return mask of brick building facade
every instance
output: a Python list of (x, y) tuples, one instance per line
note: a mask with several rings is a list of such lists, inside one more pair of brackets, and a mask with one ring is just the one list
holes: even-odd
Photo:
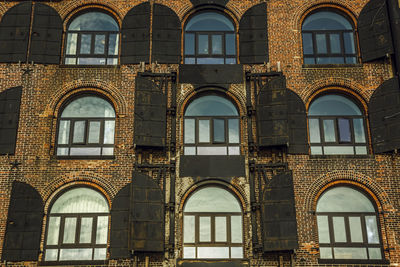
[(3, 266), (68, 265), (127, 266), (245, 266), (398, 265), (400, 261), (399, 196), (398, 176), (400, 172), (399, 141), (400, 88), (398, 77), (400, 66), (400, 7), (396, 0), (267, 0), (52, 0), (44, 1), (0, 1), (0, 251)]

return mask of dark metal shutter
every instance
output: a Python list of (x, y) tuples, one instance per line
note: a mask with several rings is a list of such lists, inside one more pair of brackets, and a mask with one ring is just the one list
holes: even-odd
[(39, 3), (36, 3), (34, 7), (34, 16), (32, 29), (30, 53), (29, 57), (29, 61), (42, 64), (59, 64), (60, 60), (62, 33), (62, 21), (58, 13), (51, 7), (47, 5)]
[(131, 186), (132, 185), (128, 184), (119, 191), (112, 202), (111, 215), (110, 252), (110, 259), (123, 259), (130, 258), (129, 243), (129, 220), (130, 202), (131, 204), (130, 195)]
[(261, 3), (247, 10), (243, 16), (240, 21), (239, 28), (239, 53), (240, 63), (245, 64), (254, 64), (268, 62), (268, 42), (267, 19), (267, 7), (266, 3)]
[(174, 11), (167, 7), (163, 5), (159, 4), (154, 4), (153, 9), (153, 20), (152, 43), (152, 60), (153, 62), (157, 61), (159, 63), (180, 63), (181, 47), (181, 23), (179, 18)]
[(389, 19), (386, 0), (370, 0), (362, 10), (358, 19), (358, 30), (362, 61), (367, 62), (381, 58), (394, 52)]
[(271, 180), (268, 180), (263, 193), (262, 212), (263, 236), (264, 252), (269, 251), (292, 250), (298, 248), (296, 214), (294, 198), (293, 182), (292, 173), (288, 171), (284, 173), (273, 176)]
[(134, 132), (135, 138), (134, 142), (136, 146), (143, 147), (163, 148), (166, 144), (166, 96), (162, 91), (153, 81), (138, 74), (136, 78), (135, 95), (135, 111)]
[(261, 88), (257, 98), (257, 110), (256, 110), (258, 134), (258, 143), (260, 147), (273, 146), (287, 145), (289, 140), (288, 131), (288, 122), (287, 97), (286, 80), (284, 75), (272, 77), (265, 86)]
[(375, 90), (370, 100), (369, 107), (369, 115), (371, 130), (373, 148), (375, 153), (379, 153), (391, 151), (400, 148), (400, 91), (398, 78), (393, 78), (386, 81)]
[(132, 202), (131, 215), (131, 228), (130, 232), (131, 242), (130, 250), (141, 252), (164, 252), (164, 199), (163, 194), (160, 188), (153, 179), (146, 175), (139, 172), (133, 172), (132, 185), (132, 194), (131, 198)]
[(308, 154), (308, 146), (307, 123), (306, 110), (303, 100), (294, 92), (288, 89), (287, 93), (288, 101), (288, 113), (289, 135), (289, 141), (288, 152), (292, 154)]
[(230, 1), (228, 0), (190, 0), (194, 7), (196, 7), (200, 5), (213, 5), (226, 6), (226, 4)]
[(28, 45), (29, 41), (29, 36), (31, 17), (32, 2), (28, 2), (26, 3), (19, 4), (7, 11), (3, 17), (0, 23), (0, 62), (14, 63), (21, 62), (26, 62), (27, 58)]
[(122, 35), (121, 52), (121, 64), (137, 64), (141, 62), (149, 63), (150, 49), (150, 2), (146, 2), (136, 6), (130, 10), (124, 18), (122, 22), (121, 35)]
[(15, 150), (19, 118), (20, 104), (21, 103), (22, 87), (20, 86), (18, 87), (11, 88), (1, 93), (0, 94), (0, 154), (14, 154)]
[(42, 224), (44, 204), (40, 195), (33, 187), (25, 183), (14, 181), (12, 187), (10, 203), (7, 220), (6, 231), (3, 247), (2, 261), (37, 261), (40, 249), (40, 242), (42, 230)]

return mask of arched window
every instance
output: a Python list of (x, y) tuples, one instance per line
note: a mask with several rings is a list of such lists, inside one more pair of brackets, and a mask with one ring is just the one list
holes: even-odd
[(109, 215), (109, 207), (105, 198), (98, 191), (84, 187), (79, 187), (67, 191), (60, 195), (52, 205), (49, 213), (45, 241), (45, 261), (71, 261), (94, 260), (105, 260), (107, 253), (108, 227)]
[(183, 214), (183, 258), (187, 259), (192, 258), (208, 258), (212, 259), (231, 258), (243, 258), (243, 251), (242, 212), (240, 204), (233, 194), (226, 190), (218, 187), (205, 187), (198, 190), (190, 196), (185, 204)]
[(186, 109), (184, 117), (184, 142), (185, 146), (184, 155), (240, 155), (240, 148), (239, 115), (235, 106), (226, 98), (216, 95), (207, 95), (195, 99), (190, 103)]
[(119, 25), (111, 16), (99, 11), (92, 11), (80, 15), (76, 17), (70, 22), (67, 30), (65, 50), (65, 64), (70, 65), (118, 65), (119, 31)]
[(357, 62), (356, 47), (354, 35), (354, 27), (351, 21), (343, 14), (336, 11), (328, 10), (319, 10), (306, 17), (302, 25), (303, 50), (304, 60), (304, 64), (356, 64)]
[(84, 95), (69, 102), (64, 108), (59, 119), (58, 123), (57, 156), (109, 156), (113, 155), (114, 147), (115, 115), (114, 109), (110, 103), (104, 99), (93, 95)]
[(342, 186), (338, 186), (324, 192), (317, 202), (317, 207), (316, 211), (317, 217), (320, 254), (321, 259), (341, 259), (364, 260), (381, 260), (383, 256), (382, 251), (381, 239), (379, 234), (377, 212), (373, 204), (365, 194), (350, 187)]
[(318, 155), (331, 155), (335, 154), (350, 155), (363, 155), (367, 154), (367, 149), (365, 129), (365, 123), (363, 114), (360, 109), (353, 101), (346, 97), (339, 95), (330, 94), (319, 97), (311, 103), (308, 112), (309, 134), (311, 150), (311, 154)]
[(185, 28), (185, 47), (184, 51), (185, 57), (185, 64), (236, 64), (236, 35), (235, 28), (231, 20), (221, 13), (208, 11), (197, 14), (190, 19)]

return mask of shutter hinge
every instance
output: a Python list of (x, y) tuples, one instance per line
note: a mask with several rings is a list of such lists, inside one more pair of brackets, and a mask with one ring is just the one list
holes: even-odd
[(256, 253), (261, 253), (263, 250), (263, 246), (256, 243), (257, 244), (253, 244), (253, 251)]
[(167, 115), (174, 116), (176, 116), (176, 107), (170, 107), (172, 108), (168, 108), (167, 111)]
[(250, 172), (254, 172), (256, 169), (256, 165), (254, 160), (249, 160), (249, 168)]
[(175, 172), (176, 168), (176, 161), (175, 160), (171, 160), (169, 166), (169, 171), (171, 172)]
[(253, 106), (250, 105), (246, 107), (247, 109), (247, 116), (250, 117), (254, 115), (256, 115), (256, 111), (253, 107)]
[(170, 202), (166, 204), (165, 203), (165, 208), (172, 212), (175, 211), (175, 203), (174, 202)]
[(251, 205), (252, 212), (253, 211), (260, 210), (261, 206), (260, 204), (256, 202), (252, 202)]

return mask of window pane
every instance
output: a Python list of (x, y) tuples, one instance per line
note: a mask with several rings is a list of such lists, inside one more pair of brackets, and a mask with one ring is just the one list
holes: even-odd
[(82, 143), (84, 142), (85, 132), (85, 126), (86, 122), (84, 121), (75, 121), (74, 124), (73, 142), (74, 143)]
[(243, 258), (243, 248), (241, 247), (231, 247), (231, 258)]
[(67, 156), (69, 151), (69, 148), (57, 148), (57, 155), (60, 156)]
[(344, 64), (344, 59), (345, 58), (337, 56), (339, 57), (317, 57), (316, 59), (316, 63), (319, 64)]
[(75, 243), (76, 223), (77, 218), (65, 218), (64, 229), (63, 243), (69, 244), (74, 243)]
[(351, 136), (350, 123), (349, 119), (344, 119), (340, 118), (338, 119), (339, 135), (339, 141), (342, 142), (351, 142)]
[(208, 143), (210, 142), (210, 120), (199, 120), (199, 138), (199, 142)]
[[(191, 195), (184, 207), (184, 212), (241, 212), (240, 204), (236, 198), (228, 191), (218, 187), (206, 187), (196, 191), (193, 195)], [(241, 228), (238, 230), (241, 231)], [(238, 221), (238, 219), (235, 220)]]
[(219, 259), (225, 258), (229, 258), (229, 247), (199, 247), (197, 248), (198, 256), (196, 257), (200, 258)]
[(105, 121), (104, 132), (104, 144), (114, 144), (115, 125), (115, 121)]
[(94, 251), (94, 256), (93, 260), (105, 260), (107, 255), (107, 248), (95, 248)]
[(364, 143), (366, 142), (365, 137), (364, 127), (364, 123), (363, 119), (359, 118), (357, 119), (353, 119), (354, 129), (355, 142), (358, 143)]
[(228, 140), (229, 138), (229, 143), (239, 143), (239, 120), (237, 119), (229, 119), (228, 121), (229, 133)]
[(196, 248), (194, 247), (184, 247), (183, 250), (183, 258), (187, 259), (190, 258), (195, 258), (196, 256)]
[(48, 230), (47, 235), (47, 245), (57, 245), (58, 243), (59, 238), (60, 222), (60, 217), (54, 217), (52, 216), (50, 217), (49, 218)]
[(222, 36), (220, 35), (212, 35), (212, 54), (222, 55)]
[(332, 217), (334, 232), (335, 243), (336, 242), (346, 242), (346, 233), (345, 226), (344, 217)]
[(81, 223), (80, 236), (79, 243), (91, 243), (92, 230), (93, 224), (93, 218), (91, 217), (84, 217), (81, 219)]
[(365, 219), (366, 224), (367, 232), (368, 243), (373, 244), (379, 244), (379, 238), (377, 226), (376, 217), (374, 216), (366, 216)]
[(326, 35), (324, 34), (317, 34), (315, 35), (316, 37), (317, 53), (322, 54), (326, 54), (327, 52), (326, 39)]
[(353, 155), (354, 153), (354, 147), (352, 146), (325, 146), (324, 149), (324, 154), (329, 155)]
[(185, 64), (195, 64), (196, 62), (195, 63), (195, 58), (185, 58)]
[(321, 141), (320, 134), (319, 119), (309, 119), (309, 129), (310, 139), (310, 143), (320, 143)]
[(110, 34), (109, 37), (109, 42), (108, 55), (118, 55), (119, 37), (119, 35), (117, 34)]
[(58, 249), (46, 249), (45, 252), (45, 261), (57, 261), (58, 253)]
[(366, 248), (362, 248), (346, 247), (339, 247), (341, 248), (335, 247), (334, 250), (335, 259), (367, 259), (367, 255)]
[(75, 18), (72, 22), (68, 28), (68, 30), (94, 31), (119, 31), (119, 27), (116, 21), (110, 16), (102, 12), (87, 12)]
[(95, 35), (95, 45), (94, 54), (104, 54), (105, 52), (105, 35)]
[(209, 54), (208, 41), (208, 35), (204, 35), (200, 34), (199, 36), (198, 34), (198, 54), (205, 55)]
[(191, 102), (187, 108), (185, 112), (185, 116), (239, 116), (238, 112), (236, 108), (231, 101), (225, 98), (219, 96), (213, 95), (208, 95), (196, 99)]
[(242, 217), (240, 216), (231, 216), (231, 242), (234, 243), (242, 243), (243, 234), (242, 233)]
[(199, 217), (199, 241), (202, 242), (211, 242), (211, 217), (207, 217), (201, 216), (203, 217)]
[(78, 58), (78, 65), (105, 65), (106, 63), (106, 59), (104, 58)]
[(75, 65), (76, 63), (76, 58), (66, 58), (65, 60), (65, 64), (70, 65)]
[(336, 140), (335, 133), (334, 120), (323, 120), (324, 132), (324, 141), (327, 142), (335, 142)]
[(330, 40), (330, 45), (331, 53), (336, 54), (340, 54), (342, 52), (341, 45), (340, 35), (338, 34), (329, 34)]
[(224, 64), (224, 58), (198, 58), (197, 61), (198, 64)]
[(196, 155), (196, 147), (185, 147), (184, 150), (184, 155)]
[(67, 44), (66, 55), (76, 55), (77, 45), (77, 38), (78, 34), (76, 33), (69, 33), (67, 36)]
[(332, 259), (333, 255), (332, 254), (332, 248), (330, 248), (320, 247), (320, 255), (321, 259)]
[(223, 147), (209, 146), (207, 147), (197, 147), (197, 155), (227, 155), (227, 147), (225, 146)]
[(304, 64), (315, 64), (315, 58), (306, 57), (305, 59), (304, 57)]
[(95, 118), (115, 118), (115, 112), (111, 104), (106, 100), (99, 97), (93, 96), (85, 96), (77, 99), (71, 102), (63, 111), (61, 117), (64, 118), (68, 117), (69, 118), (78, 118), (82, 117), (86, 118), (90, 117)]
[(348, 54), (355, 54), (354, 34), (351, 32), (345, 32), (347, 33), (343, 33), (344, 42), (345, 48), (345, 53)]
[(184, 218), (184, 243), (194, 243), (195, 241), (195, 216), (193, 216), (185, 215)]
[(303, 53), (306, 55), (310, 55), (314, 54), (313, 47), (312, 34), (310, 33), (303, 33), (302, 38), (303, 36)]
[(89, 123), (89, 132), (88, 143), (99, 143), (100, 141), (100, 121), (92, 121), (90, 122)]
[(107, 244), (108, 226), (108, 216), (98, 216), (97, 221), (96, 243), (97, 244)]
[(225, 142), (225, 120), (223, 119), (214, 119), (213, 122), (214, 123), (213, 127), (214, 127), (213, 131), (214, 135), (213, 137), (213, 141), (216, 142), (222, 143)]
[(70, 150), (70, 155), (77, 156), (88, 156), (101, 155), (101, 147), (72, 147)]
[(236, 58), (226, 58), (225, 60), (226, 62), (224, 63), (229, 64), (236, 64)]
[(60, 252), (60, 261), (69, 261), (88, 260), (92, 260), (92, 256), (93, 250), (92, 248), (81, 248), (77, 249), (61, 249)]
[(361, 221), (360, 217), (349, 217), (349, 224), (350, 228), (351, 242), (363, 242), (362, 229), (361, 225)]
[(357, 155), (366, 155), (367, 153), (367, 148), (364, 146), (356, 146), (355, 149)]
[(319, 243), (330, 243), (329, 227), (328, 220), (328, 216), (317, 216), (318, 233), (319, 239)]
[(103, 147), (102, 150), (102, 155), (105, 156), (111, 156), (115, 153), (112, 152), (114, 152), (114, 148), (112, 147)]
[(346, 57), (346, 63), (349, 64), (356, 64), (357, 62), (357, 58), (355, 57)]
[(227, 222), (226, 217), (215, 217), (215, 242), (226, 242), (227, 240)]
[(91, 41), (92, 35), (90, 34), (81, 34), (80, 52), (80, 54), (90, 54), (91, 52)]
[(195, 35), (190, 33), (186, 33), (185, 36), (185, 55), (194, 55), (195, 53)]
[(358, 106), (354, 102), (347, 98), (340, 95), (325, 95), (316, 99), (310, 106), (309, 111), (309, 115), (318, 115), (323, 116), (328, 115), (333, 116), (362, 115), (362, 114)]
[(185, 144), (194, 144), (195, 142), (195, 120), (193, 119), (185, 119), (184, 124), (184, 140)]
[(369, 259), (375, 259), (379, 260), (382, 259), (381, 250), (381, 248), (368, 248), (369, 255)]
[(58, 144), (68, 144), (69, 142), (69, 137), (70, 125), (70, 121), (62, 120), (61, 119), (59, 126), (58, 140)]
[(228, 147), (228, 155), (240, 155), (240, 147), (238, 146), (233, 146)]
[(233, 34), (226, 34), (225, 37), (225, 47), (226, 51), (225, 52), (226, 55), (236, 55), (236, 42), (235, 35)]
[(320, 155), (324, 154), (322, 152), (322, 147), (320, 146), (312, 146), (310, 147), (311, 149), (311, 154), (314, 155)]

